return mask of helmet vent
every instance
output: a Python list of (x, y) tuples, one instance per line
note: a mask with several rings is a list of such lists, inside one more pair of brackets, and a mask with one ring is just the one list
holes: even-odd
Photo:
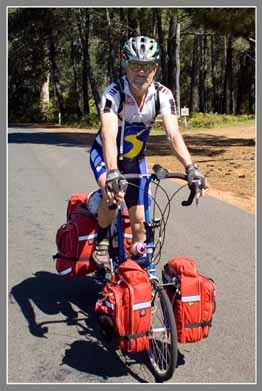
[(145, 56), (144, 55), (146, 51), (146, 48), (144, 44), (142, 45), (141, 46), (141, 55)]

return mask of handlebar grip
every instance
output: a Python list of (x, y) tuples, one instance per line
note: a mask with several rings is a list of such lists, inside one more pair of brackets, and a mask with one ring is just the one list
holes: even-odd
[(166, 178), (168, 174), (168, 170), (164, 168), (158, 164), (155, 164), (152, 169), (153, 169), (154, 172), (158, 180)]
[(185, 200), (181, 202), (181, 205), (184, 206), (190, 206), (192, 203), (196, 194), (196, 190), (194, 189), (192, 189), (189, 195), (188, 200)]

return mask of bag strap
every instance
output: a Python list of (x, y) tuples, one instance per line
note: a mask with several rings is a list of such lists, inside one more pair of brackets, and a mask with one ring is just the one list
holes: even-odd
[(124, 102), (125, 102), (124, 83), (122, 78), (119, 78), (115, 83), (117, 87), (120, 94), (120, 101), (118, 111), (118, 115), (119, 117), (119, 113), (122, 111)]
[(212, 319), (209, 321), (202, 321), (197, 323), (193, 323), (185, 324), (184, 328), (191, 328), (189, 329), (195, 328), (208, 326), (211, 327), (212, 325)]
[(52, 256), (53, 260), (57, 259), (60, 258), (58, 259), (63, 259), (72, 261), (76, 262), (80, 259), (79, 258), (73, 257), (69, 257), (59, 254), (61, 253), (56, 253), (56, 254)]
[(154, 84), (156, 92), (155, 95), (155, 115), (154, 120), (155, 120), (157, 116), (160, 112), (160, 103), (159, 90), (159, 86), (160, 86), (158, 82), (155, 81)]
[(122, 336), (118, 337), (123, 340), (128, 340), (135, 339), (145, 336), (149, 336), (150, 334), (148, 330), (147, 332), (143, 332), (135, 334), (129, 334), (127, 333), (126, 335)]
[[(120, 137), (120, 145), (119, 156), (119, 160), (123, 160), (123, 150), (124, 138), (125, 118), (125, 107), (124, 102), (125, 104), (125, 99), (124, 86), (122, 78), (121, 78), (116, 81), (116, 82), (120, 95), (120, 101), (118, 111), (118, 116), (121, 121), (122, 121)], [(122, 115), (122, 119), (119, 114), (122, 110), (123, 111)]]

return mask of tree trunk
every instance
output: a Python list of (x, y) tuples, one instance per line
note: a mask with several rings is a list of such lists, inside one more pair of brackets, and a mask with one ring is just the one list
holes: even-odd
[(70, 97), (72, 100), (71, 105), (73, 112), (73, 114), (77, 114), (78, 118), (81, 118), (82, 114), (82, 112), (80, 108), (80, 103), (78, 78), (78, 65), (80, 61), (81, 57), (81, 46), (79, 43), (78, 39), (72, 39), (71, 42), (70, 66), (72, 67), (73, 73), (73, 78), (70, 89)]
[(121, 32), (119, 43), (120, 41), (120, 51), (127, 40), (128, 38), (128, 27), (129, 29), (128, 22), (128, 13), (126, 9), (124, 8), (119, 8), (119, 23), (121, 27), (121, 29), (120, 34)]
[(223, 97), (224, 95), (223, 104), (223, 112), (226, 113), (232, 113), (233, 110), (232, 105), (232, 53), (232, 40), (230, 36), (227, 43), (226, 38), (225, 39), (225, 52), (226, 50), (225, 57), (225, 64), (224, 85), (224, 92)]
[(55, 91), (58, 102), (59, 110), (59, 112), (63, 115), (65, 111), (65, 106), (61, 88), (58, 69), (56, 61), (56, 50), (52, 31), (50, 25), (49, 36), (49, 56), (51, 65), (52, 75)]
[(232, 114), (234, 113), (234, 99), (233, 80), (233, 72), (234, 72), (232, 64), (233, 56), (232, 40), (230, 39), (229, 43), (230, 43), (229, 47), (228, 60), (228, 76), (229, 80), (228, 85), (229, 105), (229, 113)]
[(199, 57), (200, 61), (199, 76), (199, 111), (203, 113), (205, 110), (204, 90), (205, 89), (204, 80), (204, 58), (203, 39), (203, 35), (200, 35), (199, 38), (200, 45), (199, 46)]
[(199, 36), (195, 34), (194, 33), (193, 54), (192, 65), (191, 78), (190, 99), (190, 112), (196, 112), (198, 109), (198, 93), (199, 73), (199, 65), (198, 48)]
[(206, 79), (207, 81), (208, 63), (208, 51), (207, 40), (207, 36), (205, 33), (204, 38), (203, 57), (203, 98), (203, 104), (204, 112), (206, 113), (208, 109), (208, 99), (207, 84)]
[(255, 68), (255, 62), (254, 64), (253, 60), (249, 60), (249, 102), (249, 112), (250, 114), (254, 114), (255, 112), (255, 96), (256, 92), (255, 87), (256, 89), (255, 78), (256, 71)]
[(83, 57), (82, 68), (82, 83), (83, 103), (83, 113), (87, 115), (91, 114), (90, 113), (89, 104), (88, 83), (88, 72), (87, 57), (87, 53), (88, 49), (85, 40), (84, 40), (82, 44)]
[(215, 112), (215, 113), (219, 111), (218, 104), (218, 95), (217, 97), (218, 92), (218, 88), (216, 75), (217, 71), (216, 64), (217, 55), (216, 44), (216, 39), (214, 35), (212, 35), (211, 38), (211, 68), (212, 88), (212, 100), (213, 112)]
[(153, 10), (152, 17), (152, 35), (153, 37), (156, 36), (157, 32), (157, 23), (156, 14)]
[(180, 23), (177, 23), (176, 30), (176, 99), (177, 111), (179, 117), (180, 115)]
[(139, 35), (141, 34), (140, 29), (138, 14), (138, 9), (136, 8), (129, 8), (127, 9), (128, 15), (128, 26), (131, 31), (131, 33), (130, 35), (134, 36)]
[(86, 37), (87, 37), (89, 33), (89, 29), (88, 12), (86, 14), (86, 9), (80, 9), (76, 11), (75, 15), (76, 19), (81, 43), (82, 55), (82, 89), (83, 109), (83, 113), (88, 116), (90, 112), (89, 105), (88, 82), (88, 45)]
[(169, 87), (175, 97), (176, 91), (176, 21), (174, 16), (171, 16), (169, 24), (168, 48), (168, 79), (167, 86)]
[(160, 50), (161, 50), (161, 61), (162, 77), (162, 81), (164, 85), (167, 85), (168, 77), (167, 73), (166, 58), (166, 52), (164, 42), (164, 36), (162, 28), (161, 11), (162, 10), (158, 8), (154, 8), (153, 12), (155, 13), (157, 24), (158, 33)]
[(120, 35), (119, 39), (119, 43), (120, 61), (119, 73), (118, 78), (120, 78), (124, 73), (124, 71), (121, 64), (121, 59), (122, 61), (121, 55), (122, 49), (125, 43), (128, 39), (128, 13), (126, 9), (124, 8), (119, 8), (119, 24), (121, 27)]
[(108, 64), (108, 83), (111, 83), (112, 81), (117, 79), (117, 72), (115, 64), (115, 57), (116, 59), (115, 51), (112, 34), (112, 26), (111, 20), (110, 13), (108, 8), (106, 8), (106, 15), (108, 34), (108, 43), (109, 47)]
[(76, 100), (75, 106), (76, 108), (76, 110), (75, 110), (78, 117), (81, 118), (82, 114), (82, 112), (79, 106), (79, 100), (78, 87), (78, 83), (77, 70), (75, 64), (73, 64), (74, 81), (73, 82), (73, 94)]
[(42, 82), (41, 88), (40, 99), (40, 110), (42, 115), (44, 119), (47, 119), (48, 114), (49, 100), (49, 84), (50, 74), (48, 73), (47, 72), (46, 76)]

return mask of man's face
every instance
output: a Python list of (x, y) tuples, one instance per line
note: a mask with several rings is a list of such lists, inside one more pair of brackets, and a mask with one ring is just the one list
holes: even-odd
[(134, 90), (146, 91), (149, 87), (153, 80), (157, 70), (158, 66), (156, 63), (150, 62), (145, 63), (141, 62), (135, 62), (135, 61), (129, 63), (126, 69), (126, 72), (129, 83)]

